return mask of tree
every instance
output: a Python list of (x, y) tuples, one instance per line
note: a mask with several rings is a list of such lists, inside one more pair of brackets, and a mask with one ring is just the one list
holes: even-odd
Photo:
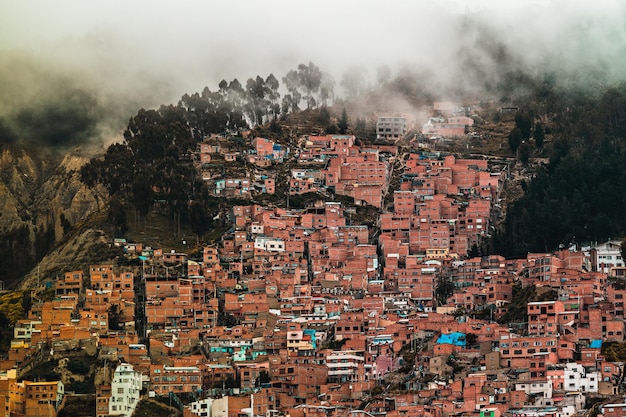
[(435, 291), (435, 294), (437, 302), (442, 305), (446, 304), (449, 297), (453, 294), (454, 288), (454, 282), (450, 279), (448, 279), (442, 276), (439, 280), (438, 284)]
[(340, 119), (338, 123), (338, 126), (341, 134), (345, 134), (347, 132), (348, 126), (348, 118), (346, 108), (345, 110), (345, 106), (342, 111), (342, 114)]
[(189, 210), (189, 218), (192, 230), (197, 236), (198, 240), (210, 229), (212, 223), (212, 219), (210, 215), (207, 210), (206, 205), (202, 202), (198, 201), (194, 201), (190, 203)]
[(299, 110), (299, 105), (301, 98), (300, 87), (301, 89), (301, 79), (297, 71), (291, 69), (282, 79), (283, 82), (289, 94), (283, 96), (283, 113), (288, 113), (284, 110), (290, 111), (294, 113)]
[(270, 104), (269, 108), (272, 115), (275, 120), (280, 112), (280, 105), (278, 101), (280, 97), (280, 93), (278, 92), (279, 86), (279, 82), (273, 74), (271, 74), (266, 78), (265, 82), (267, 89), (267, 93)]
[(270, 383), (272, 381), (268, 372), (264, 370), (260, 371), (260, 372), (256, 382), (257, 386), (259, 386), (262, 384)]
[(537, 149), (542, 149), (545, 141), (545, 135), (543, 127), (541, 123), (537, 123), (534, 133), (534, 138)]
[(322, 78), (320, 84), (320, 100), (323, 105), (327, 105), (334, 100), (334, 90), (335, 82), (332, 76), (326, 72), (322, 72)]
[(133, 201), (136, 212), (138, 214), (144, 219), (149, 212), (154, 200), (151, 183), (147, 175), (143, 174), (137, 176), (133, 182), (132, 187)]
[(622, 260), (626, 260), (626, 238), (624, 238), (620, 245), (620, 251), (622, 258)]
[(22, 302), (22, 308), (25, 316), (29, 313), (32, 306), (32, 299), (30, 291), (26, 291), (23, 293)]
[(307, 65), (301, 63), (298, 67), (299, 84), (303, 89), (306, 95), (307, 105), (307, 109), (315, 108), (315, 101), (313, 97), (319, 90), (322, 77), (322, 72), (316, 65), (311, 62)]
[(246, 90), (248, 97), (248, 102), (246, 106), (250, 118), (255, 125), (264, 123), (264, 116), (268, 113), (268, 109), (270, 104), (269, 100), (265, 100), (267, 95), (271, 94), (271, 90), (265, 85), (265, 81), (258, 75), (255, 79), (249, 78), (246, 84)]
[(517, 127), (515, 127), (510, 133), (508, 138), (508, 142), (511, 150), (514, 153), (516, 153), (523, 140), (523, 136), (521, 130)]
[(474, 346), (478, 339), (478, 336), (475, 334), (470, 332), (466, 334), (466, 347), (470, 348), (470, 347)]
[(522, 112), (524, 113), (517, 113), (515, 116), (515, 124), (517, 128), (519, 128), (523, 138), (526, 140), (530, 138), (532, 127), (532, 119), (528, 113)]
[(362, 134), (365, 132), (366, 128), (366, 120), (361, 118), (357, 118), (355, 123), (355, 127), (356, 131)]
[(528, 143), (524, 142), (519, 147), (519, 157), (520, 161), (523, 165), (527, 165), (529, 161), (531, 151), (531, 147)]
[(107, 311), (108, 313), (108, 322), (109, 330), (113, 330), (115, 331), (124, 329), (125, 318), (124, 313), (120, 306), (116, 304), (111, 304)]
[(123, 236), (128, 229), (126, 213), (123, 206), (121, 202), (117, 197), (113, 197), (109, 203), (108, 216), (108, 222), (112, 225), (115, 237)]
[(321, 125), (327, 127), (330, 123), (330, 113), (327, 107), (323, 105), (320, 109), (319, 114), (319, 121)]

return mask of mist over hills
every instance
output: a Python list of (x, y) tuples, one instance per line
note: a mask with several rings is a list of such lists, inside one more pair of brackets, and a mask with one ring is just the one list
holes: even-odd
[(275, 0), (265, 2), (188, 2), (184, 3), (135, 1), (124, 5), (100, 1), (88, 3), (62, 1), (49, 4), (4, 3), (0, 8), (0, 86), (0, 112), (4, 142), (22, 139), (53, 146), (83, 143), (98, 138), (108, 144), (124, 130), (127, 120), (140, 108), (155, 108), (162, 104), (176, 103), (182, 95), (208, 88), (215, 92), (220, 81), (237, 79), (244, 85), (247, 78), (273, 74), (279, 79), (300, 63), (314, 62), (334, 83), (337, 97), (346, 97), (346, 78), (358, 77), (361, 91), (378, 86), (382, 67), (388, 68), (391, 78), (403, 77), (408, 94), (426, 94), (440, 98), (486, 97), (505, 98), (526, 81), (550, 78), (559, 85), (600, 89), (605, 85), (626, 79), (626, 32), (623, 18), (626, 7), (621, 1), (604, 1), (601, 8), (587, 2), (543, 1), (495, 2), (489, 1), (449, 2), (399, 1), (389, 3), (346, 1), (338, 5), (329, 1), (297, 3)]
[[(112, 143), (124, 143), (123, 131), (146, 115), (164, 129), (199, 122), (192, 113), (197, 104), (224, 111), (194, 131), (208, 133), (219, 130), (222, 116), (252, 124), (258, 115), (254, 109), (236, 108), (238, 98), (243, 106), (258, 79), (266, 81), (271, 73), (279, 83), (276, 94), (296, 100), (284, 78), (301, 64), (313, 63), (319, 70), (328, 91), (328, 105), (355, 102), (366, 109), (372, 95), (385, 96), (386, 110), (421, 113), (421, 106), (440, 99), (463, 102), (494, 101), (519, 105), (534, 117), (552, 122), (553, 133), (565, 143), (576, 140), (577, 146), (557, 147), (561, 159), (585, 173), (600, 159), (579, 160), (593, 146), (602, 151), (597, 158), (612, 155), (618, 165), (623, 151), (623, 82), (626, 78), (626, 5), (616, 0), (598, 6), (560, 1), (518, 2), (504, 6), (496, 2), (343, 2), (339, 5), (329, 1), (302, 3), (274, 0), (266, 2), (157, 3), (140, 1), (125, 5), (104, 3), (56, 2), (52, 5), (2, 4), (0, 10), (0, 149), (4, 150), (2, 178), (10, 214), (4, 214), (4, 255), (23, 254), (22, 264), (32, 266), (64, 233), (64, 221), (74, 225), (98, 209), (97, 193), (80, 182), (77, 166), (67, 170), (62, 163), (65, 152), (78, 149), (87, 156), (107, 154), (111, 159), (132, 160), (124, 146), (106, 148)], [(512, 210), (506, 228), (490, 248), (511, 255), (540, 247), (549, 248), (575, 237), (598, 238), (619, 233), (622, 227), (606, 228), (604, 219), (621, 213), (622, 202), (601, 201), (612, 210), (610, 215), (595, 216), (595, 206), (578, 204), (585, 195), (559, 196), (560, 208), (578, 207), (562, 226), (551, 228), (561, 216), (545, 213), (552, 204), (533, 186), (528, 195), (538, 195), (540, 203), (525, 202)], [(586, 191), (623, 189), (623, 173), (606, 168), (606, 174), (593, 180), (618, 179), (598, 187), (586, 186)], [(583, 179), (563, 173), (555, 190), (570, 189)], [(530, 236), (538, 230), (527, 226), (530, 218), (551, 218), (540, 226), (541, 237)], [(6, 267), (0, 277), (14, 279), (25, 270)], [(555, 161), (541, 178), (546, 183), (560, 171)], [(45, 208), (42, 190), (50, 201), (61, 201), (54, 209)], [(172, 153), (171, 143), (164, 143), (164, 156), (183, 153), (185, 148)], [(188, 143), (198, 140), (178, 131), (174, 135)], [(569, 224), (587, 218), (595, 219), (577, 229)], [(24, 156), (24, 148), (40, 150), (39, 157)], [(147, 172), (137, 170), (123, 173), (144, 179)], [(294, 109), (283, 104), (277, 116), (283, 117)], [(268, 122), (272, 117), (268, 111), (258, 120)], [(303, 96), (298, 107), (308, 107)], [(161, 165), (174, 170), (170, 160)], [(38, 173), (35, 179), (25, 180), (32, 173)], [(186, 173), (180, 171), (180, 179), (186, 181)], [(602, 225), (601, 232), (589, 225)]]

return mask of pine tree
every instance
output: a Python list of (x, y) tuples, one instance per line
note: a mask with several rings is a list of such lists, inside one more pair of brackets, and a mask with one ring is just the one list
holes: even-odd
[(339, 129), (341, 134), (345, 134), (347, 132), (348, 126), (348, 118), (347, 113), (345, 108), (344, 106), (341, 117), (338, 124)]

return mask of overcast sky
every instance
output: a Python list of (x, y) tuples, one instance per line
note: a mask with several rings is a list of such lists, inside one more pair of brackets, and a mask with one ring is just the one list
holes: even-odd
[[(132, 97), (132, 106), (153, 107), (163, 103), (176, 103), (183, 93), (199, 92), (206, 86), (215, 91), (220, 80), (238, 78), (244, 85), (247, 78), (274, 73), (279, 80), (290, 69), (311, 61), (333, 75), (338, 84), (343, 72), (353, 64), (367, 68), (371, 80), (375, 79), (375, 69), (384, 64), (394, 69), (401, 65), (422, 67), (454, 82), (460, 69), (459, 52), (475, 56), (472, 61), (490, 71), (490, 58), (483, 53), (484, 43), (497, 42), (523, 67), (549, 66), (555, 71), (599, 72), (613, 79), (626, 79), (626, 2), (621, 0), (343, 0), (197, 0), (180, 1), (148, 0), (2, 0), (0, 4), (0, 87), (6, 96), (0, 99), (0, 116), (22, 99), (36, 96), (35, 88), (29, 97), (25, 88), (45, 83), (38, 74), (55, 71), (113, 98)], [(13, 97), (9, 100), (7, 87), (15, 84)], [(579, 76), (579, 82), (586, 82), (585, 75)], [(21, 68), (30, 65), (30, 72)]]
[[(502, 31), (502, 41), (519, 43), (528, 55), (534, 55), (533, 49), (558, 51), (574, 34), (561, 32), (565, 26), (585, 13), (593, 17), (614, 19), (617, 11), (624, 17), (621, 1), (560, 1), (442, 0), (438, 1), (398, 0), (385, 1), (351, 0), (245, 0), (143, 1), (62, 0), (48, 1), (8, 0), (0, 4), (0, 48), (4, 50), (27, 50), (42, 58), (59, 60), (80, 66), (95, 66), (97, 72), (111, 75), (154, 74), (170, 85), (176, 98), (184, 92), (199, 91), (206, 85), (213, 89), (221, 79), (238, 77), (242, 81), (257, 74), (265, 76), (274, 71), (278, 78), (299, 63), (311, 61), (339, 78), (341, 72), (350, 65), (364, 65), (372, 70), (385, 63), (393, 67), (399, 63), (425, 62), (433, 66), (454, 64), (438, 61), (446, 58), (455, 44), (465, 41), (457, 31), (460, 19), (467, 14)], [(621, 32), (614, 41), (624, 41), (624, 26)]]

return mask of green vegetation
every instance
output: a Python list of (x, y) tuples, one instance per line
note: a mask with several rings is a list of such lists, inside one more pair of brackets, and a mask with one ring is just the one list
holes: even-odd
[(57, 381), (61, 379), (61, 375), (57, 371), (58, 364), (58, 360), (51, 359), (36, 366), (24, 374), (20, 376), (19, 380), (38, 381)]
[(504, 324), (521, 324), (522, 326), (520, 330), (526, 330), (525, 324), (528, 320), (527, 309), (528, 302), (549, 301), (556, 300), (557, 294), (556, 290), (549, 288), (532, 286), (522, 287), (521, 282), (517, 282), (513, 287), (512, 301), (507, 307), (507, 311), (497, 323)]
[(85, 354), (79, 355), (72, 355), (68, 361), (66, 367), (69, 371), (76, 375), (83, 375), (85, 376), (91, 372), (98, 364), (97, 358), (89, 356)]
[(437, 286), (435, 290), (435, 296), (438, 303), (442, 305), (446, 304), (449, 297), (453, 294), (455, 286), (454, 282), (450, 279), (443, 276), (440, 276), (438, 280)]
[(626, 361), (626, 343), (612, 342), (606, 342), (602, 344), (601, 352), (607, 361), (612, 362), (622, 362)]
[(96, 416), (96, 400), (95, 395), (89, 396), (74, 396), (68, 395), (66, 398), (64, 407), (58, 412), (58, 417), (68, 417), (91, 416)]
[(30, 238), (30, 232), (28, 226), (24, 225), (10, 229), (0, 235), (0, 259), (3, 259), (0, 263), (0, 279), (8, 282), (12, 282), (25, 273), (31, 268), (35, 261), (32, 245)]
[[(494, 237), (494, 253), (499, 253), (509, 257), (522, 256), (529, 252), (548, 251), (556, 249), (561, 245), (567, 246), (573, 242), (603, 241), (613, 237), (626, 235), (626, 169), (626, 85), (621, 85), (607, 90), (600, 96), (570, 94), (564, 98), (564, 105), (570, 106), (560, 111), (553, 124), (555, 140), (551, 145), (550, 164), (539, 168), (528, 185), (524, 196), (509, 207), (504, 229)], [(543, 127), (539, 134), (539, 140), (543, 141)]]
[(65, 392), (73, 392), (77, 394), (89, 394), (95, 392), (95, 387), (93, 377), (89, 380), (81, 381), (71, 379), (65, 386)]
[(10, 342), (13, 337), (13, 326), (16, 322), (18, 320), (24, 317), (26, 312), (30, 307), (31, 301), (30, 294), (26, 292), (16, 291), (0, 294), (0, 354), (6, 353), (10, 347)]
[(147, 417), (162, 416), (173, 417), (183, 415), (177, 408), (171, 407), (165, 403), (165, 399), (161, 402), (149, 399), (141, 400), (137, 406), (133, 414), (134, 417)]

